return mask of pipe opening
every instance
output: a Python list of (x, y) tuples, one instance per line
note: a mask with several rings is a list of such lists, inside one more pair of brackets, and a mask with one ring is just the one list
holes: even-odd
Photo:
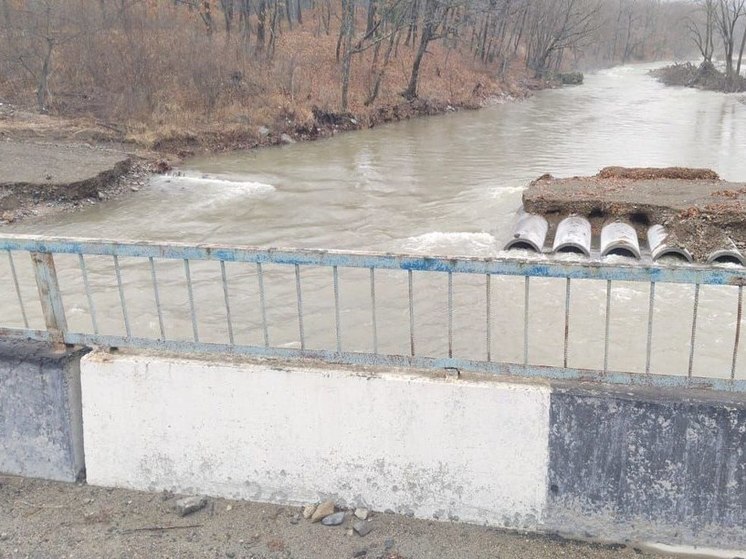
[(524, 239), (515, 239), (508, 242), (505, 248), (507, 250), (527, 250), (539, 253), (541, 252), (540, 248), (536, 246), (536, 244), (528, 240)]
[(654, 255), (654, 259), (656, 262), (664, 259), (672, 262), (681, 263), (692, 263), (693, 261), (692, 257), (688, 252), (681, 249), (675, 248), (668, 248)]
[(627, 257), (632, 258), (640, 258), (633, 251), (627, 248), (621, 247), (611, 249), (603, 256), (608, 256), (610, 255)]
[(579, 245), (573, 244), (563, 244), (555, 248), (555, 252), (567, 253), (578, 254), (586, 256), (590, 256), (589, 252), (585, 248)]
[(722, 255), (718, 256), (711, 260), (712, 263), (723, 264), (734, 264), (743, 265), (743, 261), (735, 255), (727, 254)]

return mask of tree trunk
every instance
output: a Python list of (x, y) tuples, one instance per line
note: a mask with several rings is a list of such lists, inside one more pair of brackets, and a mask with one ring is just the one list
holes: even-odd
[(746, 29), (745, 27), (742, 37), (737, 61), (736, 76), (737, 80), (740, 77), (743, 57), (746, 46)]
[(347, 112), (349, 104), (349, 87), (351, 68), (351, 61), (353, 53), (352, 46), (352, 41), (354, 30), (354, 4), (353, 0), (342, 0), (342, 7), (343, 11), (342, 18), (342, 24), (340, 38), (343, 38), (342, 75), (342, 111)]
[(408, 85), (402, 96), (411, 101), (417, 97), (418, 82), (421, 64), (429, 44), (433, 37), (436, 26), (435, 22), (436, 10), (436, 2), (439, 0), (426, 0), (424, 22), (422, 27), (419, 45), (412, 68)]
[(44, 113), (48, 113), (48, 96), (49, 94), (48, 83), (51, 66), (51, 61), (54, 45), (54, 40), (48, 37), (46, 39), (46, 50), (41, 70), (39, 74), (38, 85), (36, 93), (37, 101), (37, 106), (40, 112)]
[(258, 17), (256, 47), (257, 51), (261, 52), (264, 50), (266, 38), (266, 29), (267, 7), (267, 0), (259, 0), (257, 13)]

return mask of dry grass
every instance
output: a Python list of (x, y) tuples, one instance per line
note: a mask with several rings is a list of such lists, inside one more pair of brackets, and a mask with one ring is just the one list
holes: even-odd
[[(314, 109), (336, 114), (341, 108), (341, 68), (335, 57), (336, 28), (327, 35), (319, 32), (314, 12), (305, 13), (306, 24), (280, 34), (272, 60), (256, 52), (254, 42), (246, 43), (237, 31), (230, 38), (218, 31), (210, 38), (196, 15), (164, 1), (152, 7), (134, 11), (126, 29), (110, 23), (101, 29), (89, 22), (90, 30), (56, 48), (50, 82), (50, 113), (83, 129), (157, 149), (232, 146), (248, 146), (265, 141), (276, 141), (282, 133), (301, 134), (315, 126)], [(400, 93), (406, 88), (415, 49), (405, 46), (403, 40), (388, 66), (375, 104), (364, 106), (376, 80), (372, 65), (373, 49), (353, 57), (349, 110), (363, 127), (385, 120), (407, 118), (421, 112), (436, 112), (449, 105), (455, 107), (475, 107), (492, 97), (521, 92), (519, 88), (495, 77), (495, 69), (474, 62), (469, 53), (447, 49), (442, 43), (431, 44), (421, 71), (419, 96), (428, 101), (425, 108), (407, 108)], [(0, 98), (27, 108), (33, 106), (36, 85), (31, 76), (12, 65), (13, 53), (0, 53), (0, 81)], [(268, 139), (257, 131), (263, 126), (272, 131)]]

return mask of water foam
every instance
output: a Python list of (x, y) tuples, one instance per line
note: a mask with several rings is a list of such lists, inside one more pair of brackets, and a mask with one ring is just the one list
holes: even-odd
[(435, 231), (405, 239), (402, 244), (402, 249), (408, 252), (431, 254), (482, 256), (494, 255), (499, 249), (496, 240), (491, 234), (484, 232), (443, 232)]
[(216, 176), (189, 174), (165, 175), (161, 180), (165, 183), (173, 183), (188, 186), (194, 186), (205, 187), (214, 191), (219, 191), (223, 194), (232, 194), (237, 196), (265, 194), (276, 191), (276, 187), (270, 184), (243, 179), (240, 177)]

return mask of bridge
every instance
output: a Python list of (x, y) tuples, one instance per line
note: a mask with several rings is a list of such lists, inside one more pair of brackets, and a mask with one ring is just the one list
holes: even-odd
[[(738, 548), (746, 547), (746, 374), (740, 371), (744, 268), (735, 265), (665, 264), (647, 259), (632, 263), (599, 258), (557, 259), (538, 254), (497, 258), (444, 257), (323, 250), (305, 250), (1, 235), (0, 251), (7, 255), (0, 274), (4, 288), (0, 317), (0, 405), (7, 411), (0, 426), (0, 472), (70, 480), (85, 474), (89, 483), (153, 490), (167, 489), (299, 504), (332, 495), (340, 502), (430, 517), (601, 538)], [(698, 343), (702, 318), (718, 312), (717, 348)], [(658, 313), (662, 290), (675, 291), (676, 323)], [(675, 348), (685, 364), (670, 369), (672, 330), (684, 331), (687, 339)], [(623, 288), (645, 304), (629, 304), (614, 297)]]

